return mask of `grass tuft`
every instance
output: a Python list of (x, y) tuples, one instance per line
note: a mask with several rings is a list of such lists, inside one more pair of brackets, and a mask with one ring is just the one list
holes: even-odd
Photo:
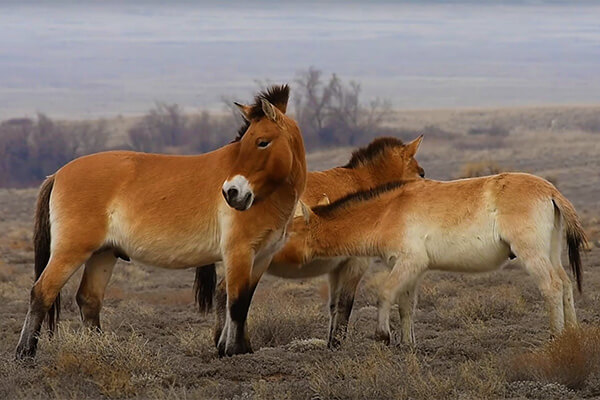
[(558, 383), (573, 389), (581, 389), (591, 375), (600, 373), (600, 327), (586, 327), (584, 328), (573, 328), (565, 330), (561, 335), (546, 343), (539, 348), (528, 353), (516, 355), (509, 359), (507, 368), (509, 381), (537, 381), (545, 383)]

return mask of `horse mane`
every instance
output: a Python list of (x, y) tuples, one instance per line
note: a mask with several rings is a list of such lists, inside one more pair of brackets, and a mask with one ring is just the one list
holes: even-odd
[(347, 164), (341, 168), (353, 169), (368, 163), (382, 154), (388, 149), (398, 147), (404, 146), (403, 142), (399, 139), (392, 137), (381, 137), (374, 140), (366, 146), (358, 149), (353, 152), (351, 158)]
[(244, 123), (239, 129), (236, 137), (233, 142), (237, 142), (241, 140), (251, 123), (250, 121), (259, 120), (265, 116), (262, 106), (262, 99), (266, 100), (279, 109), (282, 113), (286, 112), (287, 105), (289, 98), (289, 85), (285, 84), (286, 85), (274, 85), (258, 93), (254, 98), (253, 104), (249, 106), (250, 110)]
[(337, 211), (348, 207), (353, 204), (366, 201), (378, 197), (383, 194), (396, 189), (406, 184), (408, 181), (395, 181), (384, 184), (365, 190), (351, 193), (327, 205), (319, 205), (312, 208), (312, 211), (319, 216), (324, 217), (330, 216)]

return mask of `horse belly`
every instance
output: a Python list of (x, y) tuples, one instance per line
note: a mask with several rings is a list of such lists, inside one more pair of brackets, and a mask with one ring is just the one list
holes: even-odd
[(310, 278), (320, 276), (329, 273), (339, 266), (346, 258), (340, 257), (335, 258), (317, 259), (305, 264), (298, 265), (294, 264), (280, 263), (271, 263), (267, 272), (268, 274), (283, 278), (297, 279)]
[(483, 229), (472, 228), (465, 231), (454, 230), (446, 233), (433, 235), (429, 238), (427, 248), (430, 261), (430, 268), (439, 270), (465, 272), (483, 272), (495, 270), (501, 266), (509, 259), (510, 249), (508, 245), (500, 239), (499, 235), (493, 230), (493, 223)]
[(123, 219), (119, 219), (117, 224), (114, 219), (109, 225), (109, 233), (106, 244), (116, 247), (135, 262), (156, 267), (175, 269), (187, 268), (210, 264), (221, 260), (220, 239), (216, 230), (202, 225), (198, 227), (176, 231), (170, 231), (166, 226), (164, 230), (151, 227), (142, 228), (138, 226), (127, 224)]

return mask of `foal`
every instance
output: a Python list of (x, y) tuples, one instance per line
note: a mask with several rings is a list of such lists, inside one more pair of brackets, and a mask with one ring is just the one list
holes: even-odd
[(526, 271), (533, 277), (545, 300), (549, 312), (551, 332), (558, 333), (567, 325), (577, 326), (571, 281), (561, 265), (562, 230), (564, 224), (571, 266), (580, 290), (583, 277), (579, 251), (586, 240), (582, 227), (573, 206), (552, 184), (538, 177), (522, 173), (506, 173), (492, 176), (444, 182), (424, 180), (384, 185), (369, 191), (355, 193), (330, 204), (309, 209), (301, 203), (304, 218), (295, 218), (291, 238), (275, 258), (273, 262), (305, 263), (319, 257), (350, 256), (377, 256), (393, 268), (380, 291), (377, 335), (389, 343), (390, 339), (389, 312), (393, 302), (398, 301), (401, 320), (402, 343), (413, 343), (412, 313), (416, 287), (420, 277), (428, 270), (471, 272), (494, 271), (511, 258), (518, 257)]
[(17, 358), (34, 357), (43, 318), (48, 314), (50, 329), (54, 328), (58, 312), (58, 293), (74, 272), (85, 262), (85, 270), (77, 295), (83, 321), (86, 325), (100, 329), (99, 316), (105, 290), (118, 257), (164, 268), (181, 269), (223, 260), (226, 266), (227, 320), (220, 344), (221, 352), (229, 355), (251, 351), (245, 326), (250, 301), (259, 279), (286, 237), (286, 228), (292, 217), (296, 203), (304, 189), (306, 178), (305, 152), (299, 128), (294, 121), (285, 115), (289, 93), (287, 86), (273, 87), (257, 96), (253, 105), (240, 107), (248, 123), (234, 142), (210, 153), (192, 156), (176, 156), (117, 151), (94, 154), (77, 159), (64, 166), (43, 183), (38, 200), (34, 236), (36, 281), (32, 289), (29, 309), (16, 351)]
[[(346, 165), (323, 171), (308, 172), (306, 188), (300, 200), (311, 206), (315, 206), (324, 201), (334, 201), (350, 193), (370, 188), (390, 181), (419, 179), (424, 175), (424, 171), (415, 160), (414, 156), (422, 140), (422, 136), (405, 145), (397, 138), (389, 137), (377, 138), (367, 146), (354, 151), (350, 160)], [(346, 333), (348, 322), (351, 313), (357, 286), (369, 265), (369, 258), (344, 256), (314, 260), (300, 266), (283, 263), (271, 263), (266, 273), (287, 279), (308, 278), (329, 274), (329, 309), (330, 313), (328, 347), (338, 347)], [(209, 284), (215, 280), (200, 278), (207, 273), (200, 267), (196, 277), (196, 297), (200, 300), (205, 299), (203, 311), (207, 308), (213, 294)], [(225, 302), (224, 285), (220, 284), (218, 289), (217, 298), (217, 320), (214, 339), (218, 339), (225, 320)]]

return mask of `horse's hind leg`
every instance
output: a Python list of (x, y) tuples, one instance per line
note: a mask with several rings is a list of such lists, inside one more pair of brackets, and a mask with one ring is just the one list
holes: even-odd
[(391, 342), (391, 333), (389, 320), (392, 303), (398, 299), (398, 294), (414, 288), (419, 279), (427, 269), (427, 264), (426, 257), (414, 257), (408, 258), (405, 253), (396, 263), (391, 271), (380, 292), (378, 308), (378, 324), (376, 332), (376, 336), (388, 344)]
[(563, 267), (561, 259), (562, 241), (563, 234), (562, 229), (562, 221), (559, 213), (555, 211), (555, 223), (551, 241), (550, 260), (556, 272), (562, 281), (563, 303), (564, 325), (574, 327), (578, 325), (574, 303), (573, 290), (572, 282)]
[(563, 330), (565, 320), (564, 316), (563, 297), (563, 282), (547, 255), (543, 254), (520, 256), (518, 250), (514, 253), (521, 258), (527, 272), (534, 278), (546, 304), (550, 319), (550, 330), (553, 335), (559, 334)]
[(112, 274), (114, 266), (117, 260), (112, 250), (108, 250), (103, 252), (94, 254), (86, 261), (85, 268), (81, 283), (76, 296), (76, 299), (79, 306), (82, 319), (85, 326), (101, 330), (99, 317), (104, 297), (106, 287)]
[(347, 334), (348, 324), (354, 301), (357, 286), (369, 265), (369, 259), (365, 258), (350, 258), (342, 263), (333, 271), (329, 275), (330, 301), (329, 305), (330, 311), (330, 322), (328, 344), (328, 348), (336, 348), (340, 346), (341, 342)]
[(406, 290), (400, 291), (397, 297), (397, 301), (399, 308), (399, 312), (401, 327), (401, 343), (406, 344), (415, 344), (413, 321), (413, 315), (416, 304), (416, 294), (418, 283), (416, 280), (412, 286), (407, 286)]
[(35, 283), (31, 291), (30, 304), (28, 312), (22, 329), (20, 339), (16, 351), (17, 358), (32, 357), (35, 355), (39, 334), (43, 320), (61, 289), (73, 273), (90, 257), (91, 253), (83, 250), (77, 251), (70, 251), (59, 249), (54, 250), (47, 266), (39, 278)]

